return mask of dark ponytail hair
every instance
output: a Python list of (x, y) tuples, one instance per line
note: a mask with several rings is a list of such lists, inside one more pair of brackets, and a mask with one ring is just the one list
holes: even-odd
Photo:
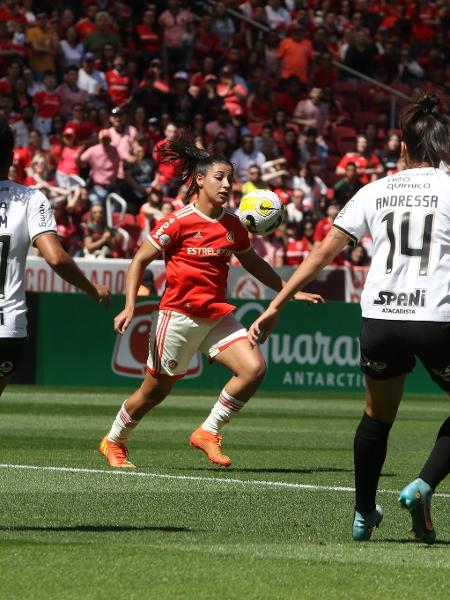
[(400, 118), (400, 125), (403, 131), (403, 140), (406, 146), (410, 162), (415, 163), (427, 162), (437, 169), (442, 160), (445, 164), (450, 164), (450, 134), (448, 121), (446, 117), (440, 110), (440, 100), (435, 94), (427, 92), (421, 92), (415, 99), (413, 103), (403, 109)]
[(230, 166), (233, 171), (233, 165), (228, 158), (218, 154), (210, 153), (207, 150), (196, 147), (191, 136), (186, 131), (182, 131), (178, 138), (173, 141), (169, 141), (158, 149), (162, 156), (161, 162), (167, 164), (175, 161), (179, 161), (179, 170), (178, 174), (182, 184), (189, 183), (189, 186), (184, 198), (186, 202), (195, 194), (199, 191), (196, 179), (197, 174), (205, 175), (209, 168), (215, 164), (226, 164)]

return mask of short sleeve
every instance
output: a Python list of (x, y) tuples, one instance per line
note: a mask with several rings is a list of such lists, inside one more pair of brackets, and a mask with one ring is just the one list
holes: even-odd
[(178, 239), (180, 230), (180, 222), (172, 213), (163, 219), (161, 219), (149, 233), (148, 239), (159, 251), (168, 251)]
[(92, 155), (92, 146), (88, 148), (81, 154), (80, 159), (83, 162), (89, 163)]
[(28, 202), (27, 211), (27, 223), (29, 236), (33, 244), (40, 235), (51, 232), (56, 232), (56, 224), (50, 204), (46, 196), (39, 191), (35, 191), (31, 196)]
[(365, 214), (364, 205), (364, 197), (367, 192), (363, 189), (356, 193), (342, 209), (333, 222), (333, 226), (340, 230), (348, 236), (353, 244), (356, 244), (364, 235), (368, 231), (368, 226)]
[(239, 222), (234, 233), (235, 233), (235, 239), (236, 243), (235, 248), (233, 251), (236, 255), (243, 252), (247, 252), (251, 247), (251, 245), (247, 229)]

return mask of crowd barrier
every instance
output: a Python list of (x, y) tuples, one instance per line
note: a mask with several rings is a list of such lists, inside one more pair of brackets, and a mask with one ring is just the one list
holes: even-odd
[[(327, 300), (339, 300), (349, 302), (359, 302), (361, 291), (367, 275), (367, 268), (327, 267), (319, 276), (317, 280), (310, 284), (306, 290), (322, 294)], [(126, 273), (131, 260), (119, 259), (84, 259), (75, 259), (80, 268), (91, 282), (105, 284), (115, 294), (123, 294)], [(26, 273), (26, 290), (32, 292), (58, 292), (73, 293), (77, 292), (76, 288), (60, 279), (52, 270), (42, 258), (29, 256), (27, 260)], [(262, 284), (241, 267), (230, 267), (228, 282), (228, 295), (233, 298), (252, 299), (269, 299), (273, 297), (274, 292)], [(165, 283), (165, 274), (164, 261), (159, 260), (151, 263), (150, 268), (154, 275), (154, 280), (157, 293), (161, 296)], [(295, 267), (283, 267), (277, 270), (283, 279), (288, 279)]]
[[(117, 336), (113, 330), (113, 318), (123, 307), (124, 299), (122, 295), (114, 295), (109, 310), (80, 294), (42, 293), (29, 293), (30, 341), (25, 369), (19, 374), (22, 382), (55, 385), (125, 387), (131, 389), (138, 385), (143, 376), (147, 353), (151, 314), (158, 306), (158, 297), (141, 298), (136, 309), (135, 318), (124, 336)], [(363, 381), (358, 367), (359, 357), (358, 337), (360, 321), (360, 310), (358, 304), (330, 301), (323, 305), (309, 305), (292, 301), (284, 308), (276, 329), (262, 347), (268, 366), (268, 372), (261, 389), (276, 391), (319, 391), (336, 392), (363, 391)], [(178, 382), (176, 386), (193, 389), (219, 389), (228, 378), (227, 372), (218, 365), (209, 365), (206, 357), (196, 354), (191, 362), (187, 376)], [(236, 299), (236, 317), (248, 326), (267, 306), (267, 300), (247, 299)], [(437, 393), (437, 389), (419, 364), (408, 380), (407, 390), (416, 393)]]

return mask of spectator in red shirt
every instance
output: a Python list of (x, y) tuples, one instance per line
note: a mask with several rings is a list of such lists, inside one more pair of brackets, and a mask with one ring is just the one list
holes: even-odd
[(80, 103), (75, 103), (72, 108), (72, 118), (65, 125), (75, 130), (76, 143), (82, 144), (86, 142), (91, 138), (96, 135), (99, 130), (99, 125), (95, 122), (87, 117), (84, 105)]
[[(323, 219), (319, 220), (315, 227), (313, 239), (316, 246), (327, 236), (333, 224), (334, 220), (340, 211), (340, 206), (335, 203), (331, 203), (327, 208), (326, 215)], [(343, 252), (339, 253), (331, 264), (338, 265), (342, 265), (345, 261)]]
[(164, 133), (164, 138), (156, 143), (153, 151), (153, 155), (156, 171), (156, 175), (152, 185), (158, 188), (159, 187), (163, 192), (164, 196), (175, 197), (179, 187), (180, 187), (177, 181), (179, 164), (175, 161), (169, 162), (164, 160), (164, 155), (160, 149), (168, 143), (173, 141), (177, 138), (178, 132), (178, 128), (175, 124), (170, 122), (165, 128)]
[(62, 104), (60, 95), (56, 89), (56, 79), (55, 74), (51, 71), (45, 71), (43, 78), (43, 89), (33, 95), (33, 102), (36, 107), (37, 112), (35, 122), (35, 127), (46, 137), (50, 132), (53, 117), (60, 113)]
[(213, 20), (210, 14), (204, 14), (201, 20), (201, 23), (196, 32), (194, 43), (194, 58), (201, 60), (208, 56), (212, 56), (214, 58), (218, 58), (223, 52), (223, 50), (218, 33), (213, 30)]
[(98, 7), (95, 3), (91, 2), (86, 6), (85, 11), (86, 16), (80, 20), (75, 24), (75, 28), (81, 41), (82, 41), (89, 35), (97, 30), (97, 26), (95, 22), (95, 16), (98, 11)]
[(380, 160), (376, 154), (368, 150), (367, 138), (361, 135), (356, 137), (356, 150), (353, 152), (347, 152), (337, 166), (335, 171), (337, 175), (345, 175), (345, 170), (348, 163), (353, 163), (356, 165), (361, 183), (366, 184), (370, 181), (376, 178), (383, 173), (383, 166)]
[(131, 83), (132, 83), (130, 75), (125, 71), (125, 59), (123, 55), (117, 54), (113, 60), (114, 68), (106, 72), (107, 91), (114, 105), (120, 107), (124, 106), (129, 98), (131, 90)]
[(286, 247), (285, 264), (290, 265), (298, 265), (305, 260), (312, 250), (314, 243), (313, 237), (315, 228), (313, 222), (310, 220), (305, 220), (293, 227), (292, 226), (287, 229), (288, 238)]
[(62, 147), (58, 162), (57, 163), (55, 177), (58, 186), (65, 188), (70, 188), (70, 175), (79, 175), (80, 171), (77, 159), (79, 152), (79, 146), (76, 144), (75, 129), (71, 127), (66, 126), (63, 132), (62, 141)]
[(259, 81), (255, 87), (254, 92), (249, 97), (247, 101), (247, 110), (248, 120), (251, 122), (257, 122), (264, 123), (268, 121), (272, 114), (274, 106), (268, 81), (263, 79)]
[(155, 10), (150, 9), (146, 9), (143, 14), (141, 23), (137, 25), (136, 29), (140, 47), (142, 51), (142, 56), (145, 63), (155, 58), (159, 58), (160, 56), (161, 41), (158, 29)]

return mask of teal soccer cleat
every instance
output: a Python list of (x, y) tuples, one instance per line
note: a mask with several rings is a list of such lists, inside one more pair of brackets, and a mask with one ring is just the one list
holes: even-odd
[(418, 478), (406, 486), (400, 493), (398, 500), (402, 507), (408, 509), (412, 519), (412, 530), (417, 538), (430, 545), (435, 542), (436, 537), (431, 518), (431, 500), (433, 493), (431, 486), (421, 479)]
[(366, 541), (370, 540), (372, 532), (375, 527), (379, 527), (384, 515), (382, 507), (376, 504), (376, 508), (371, 512), (365, 515), (364, 515), (355, 510), (355, 515), (353, 525), (352, 537), (354, 541)]

